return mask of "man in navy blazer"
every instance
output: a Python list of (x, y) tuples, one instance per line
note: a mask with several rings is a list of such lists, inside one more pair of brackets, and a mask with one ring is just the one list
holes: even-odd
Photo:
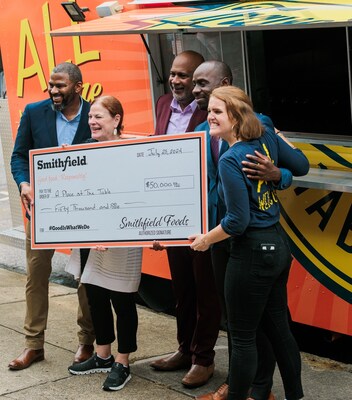
[[(179, 345), (178, 350), (171, 356), (154, 361), (150, 364), (155, 370), (171, 371), (191, 368), (181, 381), (186, 387), (197, 387), (205, 384), (213, 376), (214, 366), (214, 348), (219, 332), (221, 312), (212, 269), (210, 251), (204, 252), (196, 252), (187, 247), (168, 247), (167, 252), (176, 304), (177, 337)], [(194, 131), (195, 127), (206, 119), (207, 111), (199, 110), (192, 94), (193, 85), (192, 80), (193, 72), (204, 60), (200, 54), (192, 51), (186, 51), (181, 53), (175, 58), (170, 71), (169, 83), (172, 93), (160, 97), (156, 106), (156, 134), (170, 134)]]
[[(25, 108), (20, 123), (11, 160), (11, 168), (13, 176), (19, 188), (22, 203), (25, 209), (28, 220), (26, 228), (26, 248), (27, 270), (26, 297), (26, 313), (24, 326), (25, 336), (25, 348), (21, 355), (8, 364), (11, 370), (19, 370), (29, 367), (32, 363), (44, 360), (44, 332), (47, 326), (48, 308), (48, 294), (49, 278), (52, 267), (51, 262), (55, 250), (32, 250), (30, 235), (30, 207), (32, 202), (29, 169), (29, 150), (50, 147), (60, 146), (64, 144), (76, 144), (81, 143), (91, 136), (88, 121), (89, 103), (81, 98), (82, 82), (81, 70), (76, 65), (69, 63), (63, 63), (56, 66), (51, 73), (48, 88), (50, 99), (29, 104)], [(83, 361), (92, 355), (95, 336), (84, 286), (80, 286), (78, 290), (79, 305), (77, 321), (80, 327), (78, 334), (79, 340), (79, 346), (75, 358), (76, 363)]]

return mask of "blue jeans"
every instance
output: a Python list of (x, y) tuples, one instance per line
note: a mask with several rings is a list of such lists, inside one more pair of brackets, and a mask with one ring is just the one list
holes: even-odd
[[(286, 287), (291, 261), (291, 255), (285, 234), (277, 223), (272, 227), (260, 229), (249, 228), (242, 236), (231, 238), (231, 255), (226, 269), (225, 290), (225, 296), (228, 315), (228, 328), (233, 348), (230, 364), (228, 400), (244, 400), (248, 398), (250, 388), (256, 375), (258, 360), (258, 356), (256, 344), (257, 332), (262, 332), (270, 341), (279, 367), (285, 390), (286, 400), (297, 400), (303, 397), (301, 378), (301, 361), (298, 347), (289, 327), (287, 308), (287, 292)], [(265, 363), (265, 358), (262, 353), (261, 360)]]

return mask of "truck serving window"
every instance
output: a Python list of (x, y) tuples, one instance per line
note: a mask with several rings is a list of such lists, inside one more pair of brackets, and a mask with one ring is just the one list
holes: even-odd
[(277, 127), (285, 131), (339, 135), (352, 135), (351, 109), (351, 89), (348, 46), (351, 42), (351, 28), (331, 28), (324, 29), (300, 29), (290, 30), (247, 32), (247, 38), (249, 62), (250, 92), (255, 106), (265, 113), (271, 116)]
[(216, 59), (225, 61), (231, 68), (234, 78), (234, 84), (246, 90), (252, 98), (256, 111), (269, 115), (277, 127), (284, 131), (320, 134), (352, 136), (351, 75), (349, 46), (352, 42), (351, 35), (351, 28), (320, 28), (318, 29), (297, 29), (238, 32), (204, 32), (181, 34), (171, 34), (148, 35), (150, 46), (160, 69), (163, 83), (158, 83), (152, 70), (153, 93), (155, 101), (161, 94), (169, 92), (168, 75), (174, 56), (185, 50), (193, 50), (202, 54), (206, 60)]
[(168, 78), (171, 65), (175, 56), (185, 50), (191, 50), (196, 51), (204, 56), (205, 60), (221, 60), (227, 63), (231, 68), (234, 78), (234, 84), (246, 90), (245, 63), (244, 59), (243, 32), (236, 32), (202, 32), (186, 34), (170, 34), (148, 35), (149, 43), (152, 53), (163, 79), (163, 85), (159, 84), (154, 68), (151, 65), (153, 93), (155, 100), (162, 94), (170, 91), (168, 83)]

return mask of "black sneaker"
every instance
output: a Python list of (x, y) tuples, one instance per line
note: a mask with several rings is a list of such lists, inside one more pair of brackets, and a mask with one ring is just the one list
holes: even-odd
[(114, 391), (121, 390), (127, 383), (131, 378), (130, 369), (129, 367), (126, 367), (121, 364), (117, 362), (115, 362), (110, 372), (102, 387), (104, 391)]
[(80, 363), (76, 363), (68, 367), (69, 373), (76, 375), (82, 375), (94, 373), (105, 373), (110, 372), (112, 367), (114, 364), (114, 357), (111, 355), (109, 359), (105, 360), (97, 356), (96, 352), (92, 357), (85, 361)]

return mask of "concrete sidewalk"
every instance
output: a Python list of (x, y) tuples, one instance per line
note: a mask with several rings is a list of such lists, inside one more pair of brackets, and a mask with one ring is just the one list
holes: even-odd
[[(50, 305), (49, 320), (45, 348), (45, 361), (34, 364), (28, 369), (21, 371), (9, 371), (6, 364), (23, 351), (24, 339), (22, 330), (25, 308), (24, 295), (25, 275), (0, 268), (0, 397), (6, 399), (109, 399), (114, 398), (134, 400), (158, 399), (183, 400), (214, 389), (225, 380), (227, 367), (227, 351), (225, 334), (221, 332), (216, 349), (216, 372), (210, 382), (202, 388), (186, 390), (180, 382), (186, 371), (166, 373), (156, 372), (149, 367), (149, 362), (156, 357), (173, 352), (177, 346), (175, 335), (176, 327), (174, 318), (139, 307), (138, 351), (133, 354), (131, 367), (132, 379), (121, 392), (105, 392), (100, 389), (105, 376), (98, 374), (83, 376), (71, 376), (66, 369), (71, 363), (77, 344), (77, 334), (76, 317), (77, 301), (75, 289), (55, 284), (50, 284)], [(352, 398), (352, 366), (338, 363), (302, 353), (303, 363), (303, 379), (306, 399), (343, 400)], [(284, 400), (284, 395), (280, 377), (276, 372), (273, 390), (278, 400)]]

